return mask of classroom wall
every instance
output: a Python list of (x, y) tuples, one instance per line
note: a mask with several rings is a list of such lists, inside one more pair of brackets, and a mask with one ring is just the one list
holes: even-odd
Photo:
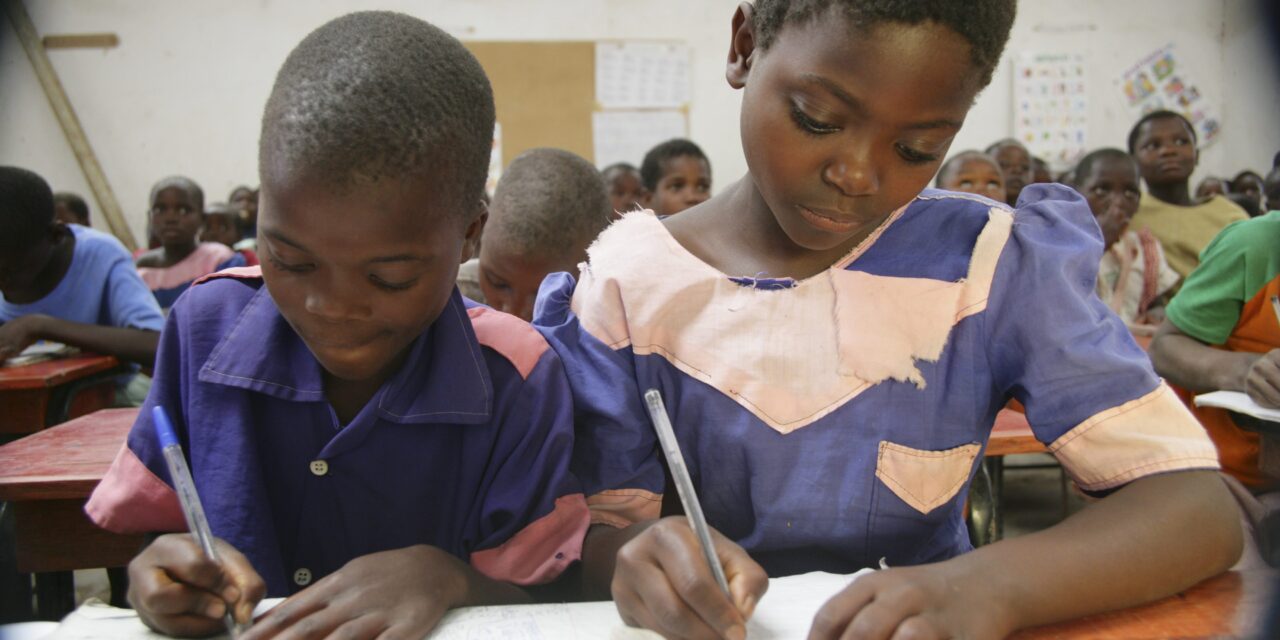
[[(325, 0), (222, 0), (218, 2), (119, 0), (25, 0), (40, 34), (115, 32), (122, 43), (111, 50), (56, 50), (48, 52), (137, 237), (142, 241), (149, 186), (165, 174), (184, 173), (201, 182), (210, 200), (222, 200), (237, 183), (256, 184), (256, 144), (260, 114), (276, 71), (291, 47), (312, 29), (335, 15), (362, 8), (396, 9), (429, 19), (462, 39), (517, 40), (676, 39), (691, 44), (693, 89), (689, 120), (691, 136), (710, 154), (718, 188), (745, 172), (738, 134), (739, 97), (722, 78), (734, 0), (392, 0), (378, 2)], [(1086, 55), (1089, 90), (1089, 144), (1122, 146), (1131, 121), (1114, 80), (1119, 73), (1154, 49), (1174, 41), (1204, 94), (1217, 102), (1224, 126), (1222, 138), (1202, 154), (1200, 174), (1232, 174), (1245, 166), (1264, 172), (1280, 145), (1280, 127), (1275, 126), (1276, 105), (1280, 105), (1280, 74), (1272, 64), (1266, 36), (1249, 0), (1023, 0), (1008, 51), (1081, 52)], [(0, 163), (23, 165), (42, 174), (59, 190), (90, 192), (7, 19), (0, 23)], [(1011, 133), (1011, 67), (1006, 59), (976, 105), (952, 149), (979, 147)], [(106, 228), (95, 205), (95, 226)]]

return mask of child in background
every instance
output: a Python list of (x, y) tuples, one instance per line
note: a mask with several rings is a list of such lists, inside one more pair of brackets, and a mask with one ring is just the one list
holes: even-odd
[(1243, 193), (1232, 192), (1227, 194), (1226, 198), (1241, 209), (1250, 218), (1254, 218), (1260, 216), (1263, 212), (1259, 198)]
[(1038, 157), (1032, 157), (1033, 171), (1033, 183), (1047, 183), (1054, 182), (1046, 161)]
[(1189, 179), (1198, 162), (1197, 137), (1193, 126), (1180, 114), (1163, 109), (1141, 116), (1128, 135), (1128, 151), (1136, 160), (1147, 189), (1141, 198), (1138, 210), (1130, 224), (1135, 231), (1147, 228), (1160, 240), (1167, 262), (1184, 279), (1198, 264), (1200, 252), (1228, 223), (1249, 218), (1245, 212), (1223, 196), (1212, 196), (1204, 200), (1193, 200), (1189, 191)]
[(1135, 334), (1152, 335), (1164, 317), (1162, 299), (1177, 284), (1179, 277), (1166, 262), (1158, 240), (1147, 230), (1130, 230), (1130, 222), (1137, 210), (1140, 197), (1138, 168), (1131, 156), (1119, 149), (1105, 148), (1088, 153), (1078, 164), (1074, 172), (1076, 188), (1086, 199), (1102, 233), (1103, 241), (1103, 254), (1097, 279), (1097, 290), (1100, 298)]
[[(1019, 210), (964, 194), (925, 190), (981, 88), (989, 83), (1014, 19), (1013, 0), (910, 2), (760, 0), (739, 5), (733, 17), (727, 79), (743, 90), (741, 129), (749, 174), (697, 208), (661, 222), (648, 212), (630, 213), (599, 236), (578, 284), (567, 274), (550, 275), (540, 293), (536, 322), (563, 359), (573, 386), (579, 448), (574, 457), (597, 523), (583, 545), (587, 585), (610, 590), (624, 620), (674, 637), (744, 637), (746, 622), (772, 576), (818, 571), (845, 573), (886, 563), (890, 568), (861, 577), (825, 603), (809, 637), (999, 637), (1018, 629), (1170, 595), (1231, 566), (1242, 550), (1237, 510), (1217, 472), (1217, 455), (1203, 430), (1158, 377), (1124, 325), (1096, 298), (1094, 281), (1102, 247), (1088, 204), (1067, 186), (1034, 185), (1022, 193)], [(1013, 397), (1024, 404), (1030, 425), (1081, 487), (1105, 496), (1052, 528), (971, 550), (963, 519), (965, 496), (997, 413)], [(659, 518), (666, 491), (655, 435), (640, 399), (649, 387), (662, 391), (728, 579), (729, 596), (718, 589), (685, 517)]]
[(1263, 189), (1263, 193), (1265, 200), (1265, 207), (1268, 212), (1280, 210), (1280, 166), (1276, 166), (1269, 172), (1264, 180)]
[(1198, 185), (1195, 192), (1195, 196), (1196, 200), (1206, 200), (1212, 196), (1217, 195), (1226, 196), (1229, 191), (1226, 180), (1213, 176), (1206, 176)]
[[(52, 340), (149, 367), (153, 365), (163, 319), (159, 308), (134, 268), (128, 252), (116, 238), (81, 225), (69, 225), (55, 220), (53, 194), (44, 179), (28, 170), (12, 167), (0, 167), (0, 362), (19, 353), (37, 340)], [(138, 403), (145, 394), (145, 381), (131, 375), (122, 381), (120, 404)]]
[(659, 144), (648, 151), (643, 159), (640, 171), (644, 189), (649, 193), (645, 206), (660, 216), (673, 215), (707, 200), (710, 196), (712, 176), (709, 161), (701, 149), (689, 139), (675, 138)]
[(643, 208), (643, 203), (647, 201), (648, 193), (644, 186), (639, 169), (629, 163), (621, 162), (606, 167), (601, 173), (608, 188), (615, 219), (619, 217), (623, 212)]
[(1006, 196), (1005, 187), (1000, 167), (991, 157), (975, 150), (968, 150), (955, 155), (944, 163), (938, 173), (935, 184), (937, 188), (953, 191), (971, 193), (987, 197), (997, 202), (1003, 202)]
[(1001, 168), (1004, 179), (1006, 191), (1005, 202), (1011, 206), (1016, 206), (1020, 193), (1025, 186), (1034, 182), (1034, 170), (1031, 155), (1023, 144), (1012, 138), (1007, 138), (994, 143), (985, 150), (986, 154), (994, 158)]
[(262, 267), (220, 275), (192, 287), (169, 314), (151, 395), (117, 460), (85, 507), (96, 523), (112, 531), (177, 532), (186, 529), (149, 416), (154, 405), (168, 410), (185, 449), (222, 561), (210, 562), (189, 534), (160, 536), (130, 563), (130, 600), (148, 626), (168, 634), (205, 635), (220, 630), (224, 611), (245, 623), (259, 597), (291, 596), (242, 635), (243, 640), (286, 635), (422, 638), (451, 607), (529, 601), (521, 586), (548, 582), (578, 558), (588, 510), (567, 466), (573, 443), (569, 389), (559, 361), (536, 331), (516, 318), (464, 301), (453, 286), (458, 266), (479, 229), (494, 124), (494, 98), (481, 66), (454, 37), (402, 13), (370, 12), (339, 17), (306, 36), (282, 66), (266, 106), (260, 140)]
[(68, 192), (58, 192), (53, 195), (55, 210), (55, 220), (64, 224), (76, 224), (87, 227), (91, 226), (89, 209), (87, 204), (79, 195)]
[(246, 266), (257, 266), (259, 262), (255, 252), (248, 248), (235, 249), (236, 245), (242, 240), (240, 211), (228, 204), (219, 202), (207, 205), (204, 214), (204, 222), (200, 237), (201, 242), (216, 242), (232, 248), (244, 258)]
[(203, 222), (203, 190), (193, 181), (180, 175), (160, 180), (152, 189), (150, 219), (152, 230), (161, 242), (161, 246), (142, 254), (136, 261), (139, 274), (155, 296), (162, 309), (167, 311), (184, 291), (197, 279), (220, 270), (245, 265), (244, 257), (222, 244), (214, 242), (199, 242), (198, 238)]
[(484, 294), (484, 302), (494, 308), (530, 321), (539, 287), (547, 274), (558, 272), (577, 273), (578, 265), (587, 260), (587, 248), (612, 219), (609, 197), (600, 173), (587, 160), (564, 150), (544, 148), (527, 151), (515, 159), (503, 174), (495, 190), (478, 263), (480, 285)]
[[(256, 239), (258, 210), (259, 190), (244, 185), (235, 187), (228, 197), (228, 201), (240, 214), (241, 229), (246, 241)], [(252, 246), (248, 248), (256, 248)]]
[[(1243, 170), (1236, 175), (1230, 182), (1230, 193), (1240, 194), (1255, 202), (1255, 209), (1260, 209), (1263, 203), (1262, 193), (1263, 191), (1263, 178), (1257, 173), (1251, 170)], [(1250, 217), (1255, 217), (1252, 213)]]

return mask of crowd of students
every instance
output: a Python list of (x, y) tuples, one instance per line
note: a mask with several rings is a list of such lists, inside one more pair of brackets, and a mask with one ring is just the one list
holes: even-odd
[[(172, 415), (221, 549), (216, 564), (186, 535), (159, 535), (130, 565), (130, 600), (149, 627), (178, 636), (217, 633), (225, 613), (244, 623), (262, 596), (289, 596), (244, 636), (422, 637), (450, 607), (561, 598), (614, 598), (624, 621), (675, 637), (740, 637), (771, 576), (887, 566), (832, 597), (814, 622), (814, 637), (1000, 637), (1020, 628), (1139, 603), (1173, 593), (1236, 563), (1243, 539), (1229, 475), (1242, 501), (1277, 487), (1258, 467), (1258, 439), (1223, 413), (1187, 410), (1188, 393), (1231, 388), (1280, 406), (1280, 325), (1269, 300), (1280, 288), (1280, 167), (1188, 187), (1197, 159), (1195, 129), (1178, 113), (1155, 111), (1135, 123), (1126, 147), (1095, 150), (1057, 180), (1015, 139), (943, 159), (978, 91), (989, 83), (1014, 21), (1013, 0), (925, 4), (756, 1), (734, 11), (726, 78), (743, 93), (742, 136), (749, 174), (711, 196), (711, 165), (699, 146), (683, 138), (656, 145), (640, 163), (597, 168), (567, 150), (532, 149), (510, 163), (491, 198), (484, 192), (494, 121), (493, 95), (481, 67), (457, 40), (422, 20), (391, 12), (355, 12), (307, 35), (281, 67), (263, 115), (259, 190), (243, 187), (207, 206), (200, 186), (181, 175), (160, 180), (150, 192), (149, 249), (132, 259), (116, 239), (88, 228), (88, 208), (22, 168), (0, 167), (0, 359), (42, 338), (119, 356), (155, 372), (134, 430), (86, 509), (107, 530), (163, 534), (186, 529), (149, 416), (156, 405)], [(997, 412), (1013, 399), (1080, 488), (1099, 499), (1058, 526), (973, 550), (964, 525), (964, 500)], [(720, 591), (670, 490), (641, 396), (650, 387), (662, 391), (713, 532), (730, 591)], [(1224, 194), (1271, 212), (1254, 218)], [(1155, 335), (1150, 358), (1133, 337)]]

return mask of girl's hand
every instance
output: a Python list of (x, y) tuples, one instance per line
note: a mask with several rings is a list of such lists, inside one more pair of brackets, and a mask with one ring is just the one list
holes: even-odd
[(417, 545), (404, 548), (365, 555), (352, 560), (339, 570), (286, 600), (259, 619), (248, 632), (241, 636), (242, 640), (261, 640), (267, 638), (424, 638), (449, 609), (462, 603), (468, 592), (471, 568), (455, 557), (435, 547)]
[(265, 584), (246, 558), (232, 546), (219, 539), (214, 540), (221, 564), (210, 561), (189, 533), (162, 535), (130, 562), (128, 599), (146, 625), (166, 635), (187, 637), (206, 636), (226, 631), (223, 615), (230, 609), (238, 623), (248, 623), (252, 618), (253, 609), (266, 592)]
[(1012, 626), (996, 598), (987, 598), (973, 581), (965, 581), (944, 565), (935, 564), (883, 570), (859, 578), (827, 602), (815, 617), (809, 639), (917, 640), (950, 638), (993, 639), (1002, 638), (1012, 631)]
[(730, 596), (726, 597), (717, 584), (701, 550), (697, 537), (682, 515), (658, 521), (619, 549), (612, 585), (612, 593), (621, 617), (627, 624), (652, 629), (670, 638), (745, 638), (747, 621), (768, 587), (768, 577), (762, 568), (739, 546), (713, 529), (714, 546), (730, 586)]

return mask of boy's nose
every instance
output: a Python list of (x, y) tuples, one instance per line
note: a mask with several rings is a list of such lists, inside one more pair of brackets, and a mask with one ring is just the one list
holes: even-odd
[(342, 320), (364, 319), (369, 316), (369, 307), (364, 303), (359, 295), (354, 295), (343, 285), (325, 282), (325, 286), (311, 287), (305, 292), (304, 304), (307, 312), (324, 319), (337, 321)]

